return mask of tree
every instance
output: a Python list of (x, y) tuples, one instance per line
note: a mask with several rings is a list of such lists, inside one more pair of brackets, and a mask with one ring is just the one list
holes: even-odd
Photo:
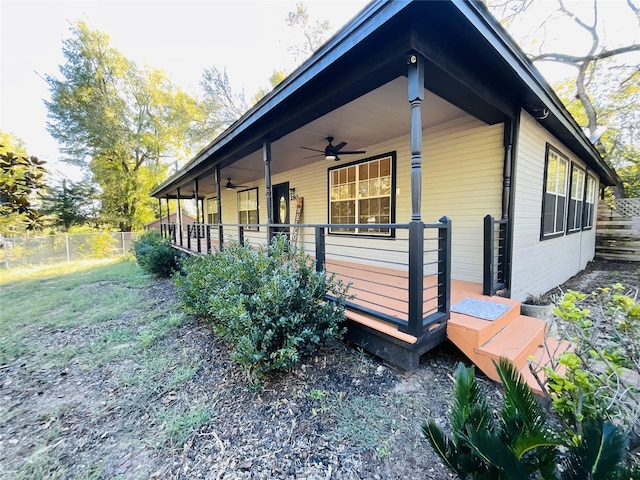
[(63, 180), (61, 185), (50, 187), (44, 198), (42, 211), (46, 215), (51, 218), (51, 224), (64, 230), (67, 231), (74, 226), (78, 226), (97, 221), (98, 214), (95, 203), (98, 197), (96, 189), (94, 184), (88, 181), (82, 181), (75, 183), (67, 180)]
[(72, 36), (63, 42), (63, 52), (66, 62), (60, 67), (61, 79), (47, 75), (52, 99), (46, 103), (49, 113), (48, 131), (63, 145), (64, 161), (88, 167), (101, 189), (101, 215), (105, 221), (125, 231), (140, 227), (153, 218), (153, 206), (148, 194), (153, 185), (166, 176), (167, 168), (166, 157), (186, 158), (208, 138), (212, 135), (215, 128), (208, 125), (203, 106), (194, 99), (172, 84), (163, 72), (149, 67), (140, 68), (109, 44), (109, 37), (105, 34), (91, 29), (82, 21), (71, 29)]
[(303, 41), (290, 47), (289, 50), (297, 60), (301, 61), (307, 58), (325, 42), (331, 29), (329, 20), (311, 22), (307, 9), (302, 0), (296, 4), (296, 11), (289, 12), (285, 20), (287, 25), (303, 36)]
[[(587, 131), (592, 140), (596, 141), (605, 129), (618, 130), (615, 134), (611, 132), (602, 141), (603, 146), (619, 146), (606, 151), (606, 158), (616, 167), (634, 166), (625, 161), (629, 156), (621, 156), (620, 152), (631, 147), (637, 151), (638, 132), (622, 132), (621, 130), (632, 124), (626, 121), (621, 124), (613, 121), (621, 118), (621, 107), (634, 120), (633, 125), (637, 125), (637, 104), (632, 100), (638, 96), (638, 76), (640, 69), (637, 62), (628, 55), (640, 51), (640, 4), (635, 0), (616, 2), (616, 7), (626, 7), (629, 18), (634, 19), (635, 28), (631, 27), (627, 37), (617, 38), (607, 33), (616, 29), (609, 27), (601, 12), (611, 10), (612, 3), (606, 4), (601, 0), (567, 3), (563, 0), (557, 0), (557, 10), (550, 9), (549, 4), (527, 0), (494, 0), (487, 3), (497, 17), (501, 18), (507, 29), (516, 36), (533, 62), (553, 62), (574, 67), (575, 73), (571, 94), (563, 97), (569, 103), (576, 99), (579, 103), (570, 108), (574, 116), (581, 117), (581, 124)], [(567, 41), (551, 46), (553, 31), (571, 31), (573, 41)], [(516, 25), (519, 20), (528, 26), (528, 34), (518, 35)], [(617, 189), (617, 196), (625, 195), (620, 184)], [(542, 16), (536, 9), (544, 8), (547, 14)], [(635, 113), (629, 113), (629, 107), (635, 108)], [(579, 50), (572, 49), (576, 45), (580, 46)], [(637, 162), (637, 152), (634, 156)]]
[(28, 156), (23, 142), (12, 135), (4, 132), (0, 132), (0, 227), (4, 230), (11, 228), (15, 229), (18, 224), (23, 224), (27, 230), (32, 230), (41, 226), (41, 219), (39, 209), (39, 200), (46, 187), (44, 180), (46, 169), (42, 166), (46, 163), (33, 156)]
[[(246, 100), (244, 91), (236, 93), (230, 83), (226, 70), (215, 66), (204, 70), (200, 85), (203, 91), (207, 111), (212, 112), (209, 116), (209, 123), (225, 129), (239, 118), (251, 107)], [(311, 21), (306, 7), (302, 2), (298, 2), (295, 11), (289, 12), (285, 20), (286, 25), (296, 31), (301, 37), (301, 41), (291, 46), (289, 50), (297, 61), (302, 61), (308, 57), (325, 42), (331, 28), (329, 21)], [(287, 74), (286, 70), (274, 70), (269, 80), (270, 88), (260, 88), (251, 98), (251, 105), (255, 104), (265, 96), (277, 85), (286, 78)]]

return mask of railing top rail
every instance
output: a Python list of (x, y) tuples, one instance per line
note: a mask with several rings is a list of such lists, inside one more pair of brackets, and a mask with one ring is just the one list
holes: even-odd
[[(405, 230), (409, 228), (409, 224), (405, 223), (356, 223), (352, 224), (271, 224), (270, 227), (299, 228), (328, 228), (332, 229), (349, 228), (395, 229)], [(214, 226), (237, 227), (251, 228), (260, 227), (267, 227), (270, 225), (263, 223), (254, 224), (222, 223), (196, 223), (186, 225), (209, 225)], [(424, 228), (441, 228), (447, 224), (437, 221), (432, 223), (424, 223)], [(170, 222), (169, 225), (176, 225), (176, 222)]]

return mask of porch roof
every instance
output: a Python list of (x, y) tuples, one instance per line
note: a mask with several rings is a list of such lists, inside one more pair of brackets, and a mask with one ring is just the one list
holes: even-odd
[[(480, 2), (442, 1), (438, 2), (374, 0), (271, 92), (200, 152), (185, 166), (151, 192), (154, 197), (176, 197), (176, 188), (183, 188), (184, 196), (193, 192), (193, 180), (209, 175), (214, 166), (227, 167), (247, 156), (259, 152), (265, 139), (275, 142), (315, 120), (331, 113), (370, 92), (383, 91), (379, 87), (407, 74), (406, 60), (409, 53), (416, 52), (426, 59), (425, 89), (451, 104), (489, 124), (494, 124), (516, 116), (523, 109), (536, 117), (542, 108), (548, 112), (547, 117), (538, 121), (599, 174), (604, 184), (614, 184), (617, 176), (607, 165), (543, 77), (504, 30)], [(336, 136), (340, 142), (340, 132), (314, 132), (317, 139), (324, 141), (323, 136)], [(403, 108), (408, 118), (409, 107), (406, 101), (397, 108)], [(384, 119), (380, 119), (379, 134), (384, 135)], [(299, 145), (292, 141), (289, 147), (299, 153)]]

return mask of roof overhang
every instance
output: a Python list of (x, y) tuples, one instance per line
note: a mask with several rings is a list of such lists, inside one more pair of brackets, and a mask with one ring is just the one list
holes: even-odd
[(177, 188), (189, 185), (193, 180), (206, 175), (217, 165), (223, 168), (260, 151), (265, 139), (274, 142), (310, 123), (405, 75), (407, 71), (406, 59), (410, 52), (416, 52), (425, 57), (425, 88), (458, 108), (490, 124), (498, 123), (520, 114), (521, 108), (530, 111), (542, 105), (550, 113), (541, 123), (598, 174), (606, 185), (615, 183), (615, 173), (608, 167), (541, 75), (480, 2), (412, 2), (379, 0), (372, 2), (310, 58), (237, 121), (199, 153), (183, 168), (151, 192), (156, 197), (175, 196)]

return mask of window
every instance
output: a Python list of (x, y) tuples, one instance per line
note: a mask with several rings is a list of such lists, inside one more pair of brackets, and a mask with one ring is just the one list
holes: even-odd
[[(394, 155), (386, 155), (381, 157), (358, 163), (332, 169), (329, 172), (329, 223), (334, 224), (390, 224), (394, 219), (392, 218), (395, 159)], [(350, 233), (383, 236), (392, 236), (392, 230), (388, 228), (357, 228), (331, 228), (330, 233)]]
[(583, 209), (585, 190), (585, 172), (575, 165), (572, 165), (571, 172), (571, 187), (568, 214), (567, 229), (568, 232), (573, 232), (580, 231), (582, 227)]
[(245, 229), (257, 231), (258, 229), (259, 218), (258, 211), (258, 191), (257, 187), (252, 189), (238, 192), (237, 197), (238, 207), (239, 223), (245, 225), (253, 225), (249, 227), (245, 227)]
[(552, 147), (548, 145), (546, 157), (546, 170), (543, 203), (542, 238), (550, 238), (564, 233), (565, 229), (565, 213), (567, 200), (568, 160)]
[(207, 224), (219, 224), (218, 209), (218, 203), (217, 198), (211, 198), (207, 200)]
[(588, 174), (586, 181), (585, 202), (583, 221), (583, 229), (589, 229), (593, 227), (593, 223), (594, 213), (596, 202), (596, 179)]

